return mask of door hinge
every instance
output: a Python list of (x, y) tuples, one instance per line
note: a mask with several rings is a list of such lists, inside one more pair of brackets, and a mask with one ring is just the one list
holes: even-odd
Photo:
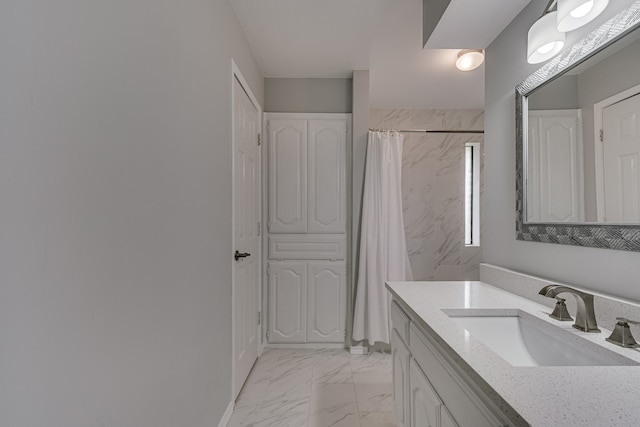
[(260, 325), (261, 325), (262, 321), (261, 311), (258, 311), (257, 320), (257, 324)]
[(603, 142), (603, 129), (600, 129), (599, 135), (600, 141), (601, 142)]
[(268, 220), (267, 225), (267, 229), (269, 233), (270, 231), (270, 223)]
[(261, 236), (261, 224), (260, 220), (257, 224), (257, 235), (260, 236)]
[(267, 127), (266, 125), (267, 132), (270, 132), (270, 122), (267, 122)]
[(268, 341), (270, 337), (270, 335), (269, 330), (266, 331), (266, 337)]
[(343, 334), (345, 339), (347, 337), (347, 333), (345, 329), (343, 332), (345, 333)]
[(271, 274), (270, 273), (270, 265), (268, 265), (267, 268), (267, 275)]
[(261, 135), (262, 134), (258, 133), (257, 138), (258, 146), (261, 146), (262, 140)]

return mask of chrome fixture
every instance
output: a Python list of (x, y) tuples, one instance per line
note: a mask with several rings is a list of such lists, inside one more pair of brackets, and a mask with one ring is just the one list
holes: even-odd
[(565, 299), (558, 297), (556, 297), (557, 302), (553, 312), (549, 316), (554, 319), (562, 321), (571, 321), (574, 319), (570, 315), (568, 311), (567, 307), (565, 303)]
[(542, 288), (538, 293), (547, 297), (554, 298), (561, 293), (570, 293), (576, 297), (577, 305), (576, 321), (573, 326), (575, 328), (585, 332), (600, 332), (597, 325), (594, 308), (594, 296), (566, 286), (556, 285), (549, 285)]
[(623, 347), (633, 348), (634, 347), (640, 347), (636, 342), (630, 330), (629, 323), (634, 324), (640, 324), (640, 322), (632, 321), (618, 316), (617, 321), (612, 334), (605, 340), (616, 345)]

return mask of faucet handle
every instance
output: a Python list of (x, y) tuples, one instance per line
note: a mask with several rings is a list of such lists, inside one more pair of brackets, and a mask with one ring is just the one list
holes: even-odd
[(629, 348), (640, 347), (637, 343), (632, 335), (629, 325), (629, 323), (634, 324), (640, 324), (640, 322), (636, 321), (632, 321), (626, 318), (620, 317), (616, 317), (617, 322), (612, 333), (606, 340), (607, 341), (616, 345)]
[(549, 316), (554, 319), (562, 321), (571, 321), (574, 319), (570, 315), (568, 311), (567, 307), (565, 303), (565, 299), (558, 297), (554, 297), (557, 301), (555, 307), (553, 311)]

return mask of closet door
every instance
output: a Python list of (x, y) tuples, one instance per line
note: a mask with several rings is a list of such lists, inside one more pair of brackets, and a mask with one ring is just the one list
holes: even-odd
[(345, 338), (346, 288), (346, 264), (342, 262), (320, 261), (308, 261), (308, 291), (307, 308), (308, 312), (307, 321), (307, 342), (343, 342)]
[(309, 169), (308, 178), (308, 233), (344, 233), (346, 229), (346, 139), (348, 132), (347, 120), (308, 120), (308, 165)]
[(269, 134), (269, 221), (268, 225), (270, 233), (305, 233), (307, 229), (307, 121), (299, 119), (270, 119), (268, 124)]
[(268, 267), (269, 289), (269, 343), (300, 343), (306, 341), (306, 315), (307, 267), (305, 261), (283, 261), (281, 262), (270, 262)]

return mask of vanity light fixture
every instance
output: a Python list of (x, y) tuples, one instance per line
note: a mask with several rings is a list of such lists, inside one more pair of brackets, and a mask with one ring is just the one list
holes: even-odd
[(609, 0), (558, 0), (557, 13), (557, 27), (558, 31), (565, 32), (572, 31), (585, 25), (601, 14), (608, 5)]
[(531, 64), (535, 64), (543, 62), (555, 56), (564, 47), (565, 39), (565, 33), (557, 30), (557, 19), (558, 11), (549, 12), (547, 7), (543, 16), (536, 21), (529, 30), (528, 34), (527, 53), (527, 61)]
[(464, 49), (459, 52), (457, 56), (456, 65), (457, 68), (462, 71), (470, 71), (475, 69), (481, 66), (484, 61), (484, 54), (483, 50), (479, 49)]

